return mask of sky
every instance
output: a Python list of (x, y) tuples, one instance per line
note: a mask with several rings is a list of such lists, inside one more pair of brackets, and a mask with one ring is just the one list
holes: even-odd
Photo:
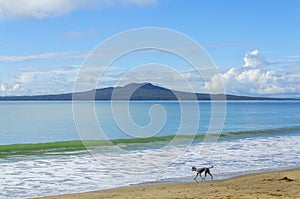
[[(212, 0), (194, 0), (189, 1), (169, 0), (45, 0), (0, 0), (0, 95), (30, 95), (72, 92), (79, 72), (91, 51), (104, 41), (122, 32), (138, 28), (151, 27), (165, 28), (183, 34), (197, 42), (207, 53), (216, 65), (218, 72), (211, 74), (204, 78), (199, 75), (191, 65), (179, 58), (165, 52), (153, 51), (146, 51), (130, 54), (115, 61), (100, 81), (99, 87), (115, 86), (122, 79), (121, 85), (130, 82), (140, 82), (153, 79), (153, 83), (173, 82), (172, 89), (185, 90), (181, 83), (180, 78), (190, 83), (196, 92), (218, 92), (220, 87), (224, 86), (226, 93), (239, 95), (285, 97), (300, 97), (300, 1), (294, 0), (256, 0), (248, 1), (230, 0), (226, 1)], [(174, 70), (180, 77), (171, 75), (159, 67), (150, 66), (153, 62), (165, 65)], [(134, 70), (143, 64), (145, 70)]]

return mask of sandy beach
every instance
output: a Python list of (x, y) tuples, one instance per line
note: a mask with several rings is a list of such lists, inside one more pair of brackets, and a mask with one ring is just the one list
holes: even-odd
[(162, 198), (219, 198), (227, 198), (225, 199), (234, 198), (300, 198), (300, 193), (299, 189), (300, 185), (300, 169), (292, 169), (294, 170), (289, 170), (261, 173), (246, 175), (224, 180), (209, 181), (203, 182), (173, 183), (159, 184), (155, 184), (140, 186), (135, 186), (123, 188), (118, 188), (85, 193), (71, 194), (57, 196), (43, 197), (43, 199), (87, 199), (110, 198), (114, 199), (125, 198), (139, 198), (143, 199)]

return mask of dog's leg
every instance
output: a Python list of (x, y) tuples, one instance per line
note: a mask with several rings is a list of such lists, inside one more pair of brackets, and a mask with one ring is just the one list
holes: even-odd
[[(194, 181), (198, 182), (197, 181), (196, 179), (199, 173), (197, 172), (196, 176), (194, 177)], [(200, 175), (201, 177), (201, 174)]]
[(213, 175), (209, 172), (211, 171), (206, 172), (210, 175), (212, 180), (213, 180)]
[(201, 175), (202, 172), (200, 172), (200, 177), (202, 182), (204, 180), (202, 176)]
[(207, 174), (207, 173), (206, 171), (204, 177), (203, 181), (205, 181)]

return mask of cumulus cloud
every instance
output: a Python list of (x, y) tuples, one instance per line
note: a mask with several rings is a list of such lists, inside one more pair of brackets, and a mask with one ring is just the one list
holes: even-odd
[(33, 81), (33, 80), (37, 74), (34, 72), (29, 72), (27, 73), (20, 73), (22, 74), (18, 76), (15, 80), (16, 82), (21, 83), (28, 83), (32, 81)]
[(254, 68), (258, 67), (262, 67), (266, 66), (270, 64), (266, 58), (262, 55), (261, 54), (259, 51), (260, 50), (253, 50), (253, 51), (246, 53), (244, 57), (244, 63), (245, 61), (244, 67), (250, 67)]
[(103, 0), (47, 0), (15, 0), (11, 1), (7, 0), (0, 0), (0, 19), (28, 18), (32, 18), (41, 19), (49, 17), (61, 16), (62, 15), (67, 14), (77, 9), (88, 8), (102, 7), (121, 4), (151, 5), (157, 1), (155, 0), (113, 0), (109, 1)]
[(18, 95), (26, 94), (30, 94), (27, 89), (22, 88), (21, 84), (19, 83), (7, 84), (1, 83), (0, 86), (0, 91), (1, 93), (6, 95), (10, 95), (14, 93), (18, 93)]
[(2, 92), (6, 92), (6, 86), (4, 84), (0, 84), (0, 91)]
[(59, 93), (72, 92), (74, 82), (78, 71), (78, 67), (61, 67), (51, 70), (42, 70), (24, 71), (13, 74), (8, 80), (4, 82), (0, 82), (0, 95), (27, 95), (48, 94)]
[(15, 83), (17, 84), (13, 85), (12, 90), (14, 91), (18, 90), (21, 86), (21, 84), (19, 83)]
[(228, 94), (229, 93), (243, 95), (271, 95), (286, 94), (296, 92), (297, 88), (293, 83), (288, 81), (288, 79), (291, 79), (291, 74), (284, 73), (280, 71), (271, 70), (261, 67), (269, 65), (269, 62), (262, 56), (258, 50), (246, 53), (244, 59), (244, 67), (236, 68), (232, 68), (225, 72), (214, 75), (209, 81), (205, 83), (205, 88), (214, 93), (218, 93), (222, 87), (221, 82), (217, 80), (221, 79)]

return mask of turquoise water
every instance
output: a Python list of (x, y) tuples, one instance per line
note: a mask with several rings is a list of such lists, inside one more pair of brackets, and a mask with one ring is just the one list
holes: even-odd
[[(203, 142), (211, 120), (211, 103), (207, 101), (202, 101), (197, 104), (200, 114), (200, 121), (192, 115), (186, 114), (182, 124), (181, 111), (179, 102), (138, 101), (130, 103), (130, 113), (132, 121), (145, 128), (152, 122), (148, 112), (153, 105), (158, 104), (163, 107), (167, 116), (163, 127), (152, 137), (133, 138), (125, 133), (115, 122), (110, 107), (110, 102), (95, 102), (95, 108), (98, 122), (110, 142), (103, 140), (85, 140), (84, 143), (88, 145), (89, 152), (80, 140), (73, 117), (71, 102), (0, 102), (1, 113), (0, 118), (0, 198), (24, 198), (90, 191), (150, 182), (187, 181), (192, 181), (194, 173), (191, 172), (191, 166), (207, 166), (214, 165), (212, 172), (216, 180), (238, 175), (263, 171), (300, 167), (300, 101), (229, 101), (226, 105), (226, 116), (222, 133), (217, 143), (211, 146), (207, 142)], [(184, 126), (184, 130), (175, 144), (169, 145), (180, 126)], [(192, 113), (194, 107), (192, 102), (183, 102), (187, 111)], [(195, 138), (191, 132), (196, 122), (198, 126)], [(219, 137), (218, 133), (211, 132), (210, 137)], [(194, 140), (188, 146), (184, 145), (188, 139)], [(125, 106), (124, 102), (116, 102), (116, 106)], [(127, 116), (117, 112), (121, 119)], [(160, 114), (153, 115), (161, 120)], [(216, 104), (217, 109), (222, 104)], [(90, 117), (83, 120), (90, 121)], [(85, 128), (91, 130), (90, 126)], [(138, 133), (143, 134), (143, 130)]]
[[(1, 112), (0, 119), (0, 145), (27, 143), (37, 143), (62, 141), (79, 140), (80, 138), (77, 132), (72, 113), (72, 102), (0, 102), (0, 108)], [(223, 133), (239, 131), (265, 130), (300, 126), (300, 101), (229, 101), (227, 104), (227, 109), (224, 127), (222, 131)], [(142, 102), (132, 102), (130, 105), (130, 113), (133, 121), (139, 125), (144, 126), (150, 123), (150, 118), (148, 112), (150, 107), (155, 104), (159, 104), (165, 108), (167, 115), (167, 119), (161, 131), (157, 132), (156, 136), (172, 135), (176, 134), (180, 124), (180, 108), (178, 102), (158, 102), (144, 101)], [(114, 121), (110, 106), (110, 102), (97, 102), (95, 106), (97, 118), (104, 132), (109, 139), (130, 138), (130, 136), (123, 132)], [(200, 118), (197, 134), (202, 134), (206, 133), (211, 119), (210, 106), (210, 102), (199, 102)], [(192, 114), (183, 125), (188, 126), (194, 125), (196, 121)], [(118, 102), (121, 106), (123, 102)], [(185, 133), (189, 134), (188, 129)]]

